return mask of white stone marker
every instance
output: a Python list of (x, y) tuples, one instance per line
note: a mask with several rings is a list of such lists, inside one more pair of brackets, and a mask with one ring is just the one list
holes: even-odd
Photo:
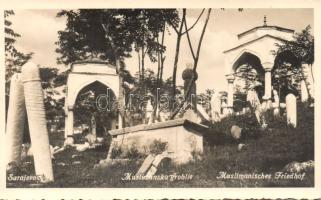
[(221, 116), (220, 118), (221, 110), (221, 99), (220, 95), (216, 92), (212, 95), (211, 102), (211, 108), (212, 122), (217, 122), (221, 121)]
[(34, 63), (29, 62), (22, 67), (22, 79), (24, 87), (25, 100), (26, 106), (27, 116), (28, 114), (29, 129), (34, 158), (35, 168), (36, 175), (42, 176), (42, 182), (47, 182), (54, 181), (52, 165), (51, 154), (47, 127), (43, 97), (43, 93), (41, 83), (38, 67)]
[(146, 112), (145, 119), (147, 122), (147, 124), (152, 124), (153, 122), (153, 112), (154, 110), (150, 99), (149, 99), (146, 106)]
[(276, 90), (273, 90), (273, 93), (274, 101), (272, 105), (273, 105), (273, 112), (274, 116), (279, 116), (280, 114), (280, 103), (279, 96)]
[(263, 105), (261, 105), (260, 100), (259, 100), (257, 92), (253, 89), (250, 89), (247, 94), (246, 101), (250, 103), (250, 105), (254, 111), (254, 113), (259, 124), (262, 124), (261, 120), (262, 110)]
[(297, 104), (295, 95), (290, 93), (286, 97), (286, 106), (287, 120), (287, 124), (290, 125), (290, 124), (294, 127), (298, 126), (297, 125)]
[(307, 87), (305, 82), (306, 81), (302, 79), (300, 82), (301, 92), (301, 102), (306, 102), (308, 99), (308, 94)]
[(23, 86), (21, 79), (21, 74), (14, 74), (11, 79), (10, 88), (10, 96), (9, 103), (7, 120), (6, 135), (6, 144), (8, 152), (6, 153), (7, 157), (7, 164), (14, 162), (19, 163), (21, 159), (22, 141), (25, 123), (25, 118), (26, 114), (25, 105)]

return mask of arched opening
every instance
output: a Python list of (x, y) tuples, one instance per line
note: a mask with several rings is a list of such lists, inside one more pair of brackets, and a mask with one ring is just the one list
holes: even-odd
[(104, 138), (107, 139), (108, 135), (108, 130), (117, 128), (118, 111), (116, 104), (116, 98), (114, 92), (107, 86), (99, 81), (95, 81), (83, 87), (78, 93), (75, 101), (74, 110), (74, 135), (75, 141), (81, 143), (85, 140), (89, 140), (88, 137)]
[(257, 85), (257, 91), (260, 98), (264, 95), (264, 70), (261, 63), (260, 58), (255, 55), (249, 52), (243, 52), (234, 63), (233, 66), (234, 75), (235, 79), (234, 84), (234, 111), (240, 111), (247, 106), (246, 101), (247, 92), (253, 85)]
[(278, 92), (280, 99), (281, 103), (285, 101), (285, 97), (288, 93), (292, 93), (296, 95), (296, 97), (299, 93), (300, 89), (300, 81), (302, 80), (303, 76), (300, 60), (291, 52), (289, 51), (284, 51), (282, 52), (277, 54), (272, 71), (272, 83), (273, 89), (274, 89)]

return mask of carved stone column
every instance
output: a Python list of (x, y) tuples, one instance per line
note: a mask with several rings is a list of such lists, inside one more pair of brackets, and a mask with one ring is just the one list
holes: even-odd
[(234, 92), (234, 86), (233, 84), (235, 79), (234, 75), (227, 75), (226, 78), (227, 76), (228, 86), (228, 93), (227, 102), (227, 106), (229, 113), (229, 114), (233, 113), (233, 104), (234, 98), (233, 100)]

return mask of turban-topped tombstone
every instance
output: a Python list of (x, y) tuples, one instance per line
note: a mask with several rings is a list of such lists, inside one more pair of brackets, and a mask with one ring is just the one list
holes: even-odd
[(41, 83), (39, 72), (39, 68), (34, 64), (29, 62), (22, 67), (22, 80), (24, 88), (25, 100), (26, 108), (28, 119), (29, 129), (34, 158), (35, 168), (36, 175), (42, 176), (42, 182), (47, 182), (54, 181), (52, 165), (51, 155), (47, 125), (45, 113), (43, 93)]
[(195, 81), (198, 79), (198, 75), (196, 71), (195, 74), (193, 70), (192, 63), (191, 65), (190, 63), (186, 65), (186, 69), (183, 71), (182, 76), (182, 77), (184, 81), (184, 94), (186, 94), (191, 81), (192, 81), (193, 75), (194, 73), (194, 81), (191, 86), (191, 89), (188, 96), (187, 97), (186, 102), (192, 105), (194, 107), (191, 109), (196, 110), (197, 106), (196, 95), (196, 85)]

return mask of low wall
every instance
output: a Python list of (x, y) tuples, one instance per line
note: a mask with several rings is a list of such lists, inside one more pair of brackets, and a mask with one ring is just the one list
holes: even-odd
[[(203, 135), (208, 129), (208, 127), (185, 119), (177, 119), (164, 122), (155, 123), (148, 125), (140, 125), (121, 129), (117, 129), (109, 131), (112, 136), (112, 144), (111, 149), (117, 146), (121, 148), (126, 146), (135, 145), (141, 153), (150, 153), (146, 151), (147, 147), (152, 144), (154, 140), (160, 140), (163, 142), (167, 142), (168, 146), (168, 154), (172, 159), (175, 163), (180, 164), (185, 163), (191, 160), (192, 156), (192, 152), (196, 152), (203, 153)], [(112, 153), (110, 149), (109, 154)]]

